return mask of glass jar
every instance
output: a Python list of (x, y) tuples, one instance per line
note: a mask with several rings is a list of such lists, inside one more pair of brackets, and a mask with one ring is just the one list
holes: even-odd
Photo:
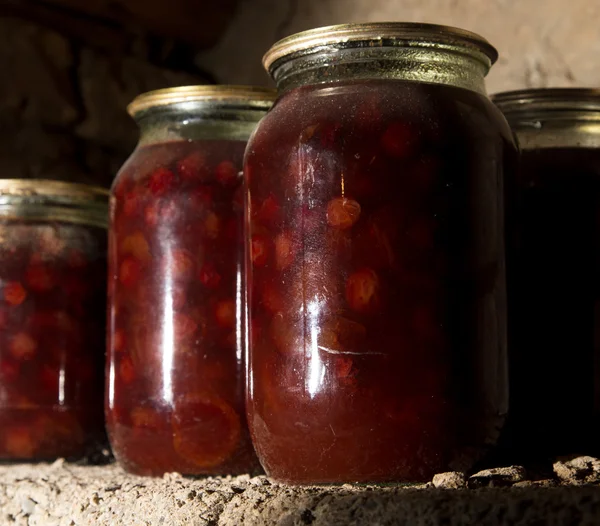
[(89, 186), (46, 180), (3, 179), (0, 185), (0, 461), (47, 460), (59, 457), (78, 458), (103, 444), (103, 374), (106, 296), (106, 231), (108, 216), (108, 191)]
[(506, 116), (517, 137), (522, 150), (516, 188), (513, 241), (508, 259), (509, 279), (509, 347), (511, 410), (507, 423), (505, 447), (512, 460), (528, 462), (576, 453), (598, 455), (598, 434), (600, 395), (600, 91), (588, 89), (536, 89), (503, 93), (495, 96), (494, 101)]
[(250, 328), (248, 419), (257, 453), (266, 472), (277, 480), (293, 483), (425, 481), (438, 471), (469, 468), (496, 440), (507, 410), (503, 180), (506, 163), (515, 162), (516, 150), (508, 124), (484, 93), (484, 78), (497, 53), (482, 37), (456, 29), (420, 24), (382, 23), (333, 26), (297, 34), (274, 45), (263, 61), (282, 93), (271, 111), (258, 126), (246, 149), (245, 174), (250, 186), (248, 266), (252, 318)]
[(250, 472), (258, 465), (248, 434), (244, 408), (243, 311), (241, 273), (243, 262), (243, 188), (241, 175), (244, 147), (253, 129), (272, 104), (274, 93), (265, 89), (229, 86), (192, 86), (156, 91), (139, 96), (128, 108), (142, 131), (139, 145), (117, 176), (112, 188), (109, 246), (109, 301), (108, 382), (106, 412), (109, 435), (116, 458), (128, 471), (152, 476), (174, 471), (186, 474), (221, 474)]

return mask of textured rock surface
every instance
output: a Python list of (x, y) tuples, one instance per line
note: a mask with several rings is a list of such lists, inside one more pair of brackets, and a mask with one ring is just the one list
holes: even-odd
[(0, 83), (0, 178), (21, 178), (40, 177), (87, 182), (108, 186), (120, 166), (130, 153), (136, 142), (138, 134), (137, 128), (125, 111), (126, 105), (138, 94), (152, 89), (185, 84), (206, 83), (207, 77), (157, 66), (146, 59), (141, 51), (134, 56), (112, 55), (79, 44), (58, 33), (38, 25), (11, 18), (0, 18), (0, 66), (5, 82)]
[(466, 487), (466, 482), (464, 474), (460, 472), (447, 472), (436, 474), (433, 478), (432, 483), (435, 488), (448, 489), (461, 489)]
[(600, 489), (593, 486), (571, 487), (537, 487), (467, 490), (446, 490), (433, 488), (430, 484), (415, 486), (356, 486), (352, 485), (297, 488), (270, 483), (265, 477), (235, 477), (190, 479), (171, 474), (161, 479), (144, 478), (128, 475), (114, 465), (99, 467), (76, 466), (58, 461), (52, 464), (0, 466), (0, 524), (9, 526), (126, 525), (170, 525), (215, 526), (219, 525), (298, 526), (311, 524), (320, 526), (416, 524), (423, 525), (446, 525), (473, 524), (484, 525), (567, 524), (590, 525), (600, 523)]
[(595, 483), (600, 481), (600, 460), (593, 457), (586, 456), (582, 456), (567, 460), (562, 460), (555, 462), (553, 466), (556, 476), (562, 481), (571, 484), (577, 485), (589, 483)]
[(526, 473), (524, 468), (521, 466), (510, 466), (508, 467), (504, 467), (488, 469), (483, 470), (471, 476), (468, 481), (468, 485), (472, 488), (489, 487), (506, 487), (518, 482), (524, 481)]

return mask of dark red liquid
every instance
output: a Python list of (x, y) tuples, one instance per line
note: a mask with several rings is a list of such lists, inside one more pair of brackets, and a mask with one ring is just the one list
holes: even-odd
[(426, 480), (438, 471), (469, 468), (496, 440), (506, 412), (505, 301), (504, 283), (503, 166), (506, 160), (514, 161), (515, 152), (508, 126), (488, 100), (472, 92), (454, 88), (400, 81), (359, 81), (301, 88), (285, 94), (261, 123), (247, 148), (245, 170), (250, 189), (251, 341), (248, 416), (257, 453), (268, 474), (283, 482), (302, 483), (359, 481)]
[(599, 150), (578, 148), (527, 150), (522, 153), (519, 178), (516, 223), (517, 228), (516, 249), (509, 261), (510, 339), (511, 385), (510, 414), (507, 427), (507, 442), (512, 460), (528, 462), (577, 453), (593, 455), (598, 452), (598, 409), (600, 402), (600, 251), (600, 154)]
[(114, 186), (109, 265), (110, 340), (108, 344), (109, 383), (106, 414), (110, 438), (115, 455), (127, 470), (140, 474), (157, 475), (172, 471), (190, 474), (240, 473), (252, 470), (257, 464), (248, 434), (243, 407), (241, 267), (243, 255), (242, 228), (242, 187), (239, 175), (245, 143), (241, 142), (196, 141), (170, 143), (140, 148), (125, 165)]
[(0, 228), (0, 460), (44, 460), (62, 456), (72, 458), (80, 457), (101, 443), (103, 434), (103, 366), (105, 323), (106, 251), (106, 233), (103, 229), (69, 224), (2, 221)]

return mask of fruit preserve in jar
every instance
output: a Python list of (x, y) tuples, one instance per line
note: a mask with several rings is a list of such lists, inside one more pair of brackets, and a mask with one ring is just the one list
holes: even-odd
[(0, 461), (48, 460), (60, 457), (76, 458), (84, 456), (103, 444), (103, 384), (106, 295), (106, 231), (108, 216), (108, 191), (90, 186), (46, 180), (0, 179)]
[(118, 175), (112, 187), (109, 246), (109, 325), (106, 415), (109, 435), (116, 459), (130, 472), (154, 476), (173, 471), (188, 474), (226, 474), (252, 471), (258, 464), (249, 438), (244, 409), (243, 314), (245, 310), (242, 293), (243, 239), (243, 189), (241, 172), (245, 143), (259, 120), (272, 104), (274, 93), (265, 89), (229, 86), (198, 86), (161, 90), (139, 96), (128, 109), (142, 130), (139, 145)]
[(507, 410), (503, 180), (505, 167), (515, 162), (516, 150), (507, 122), (485, 95), (484, 77), (496, 56), (495, 50), (477, 35), (441, 26), (383, 23), (336, 26), (301, 33), (277, 43), (265, 56), (265, 65), (281, 90), (277, 102), (257, 128), (246, 149), (245, 173), (249, 186), (248, 235), (250, 240), (247, 258), (250, 301), (248, 419), (257, 453), (267, 473), (279, 481), (301, 483), (409, 481), (428, 480), (435, 472), (470, 468), (496, 440)]
[(517, 180), (515, 205), (513, 213), (515, 227), (507, 258), (508, 268), (510, 394), (510, 410), (503, 447), (510, 461), (524, 462), (550, 460), (558, 455), (578, 454), (599, 455), (600, 367), (600, 91), (583, 89), (537, 89), (498, 94), (493, 100), (505, 114), (516, 135), (522, 150)]

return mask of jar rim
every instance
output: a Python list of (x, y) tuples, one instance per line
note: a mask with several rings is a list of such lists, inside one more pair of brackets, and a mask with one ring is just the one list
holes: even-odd
[(88, 201), (107, 202), (110, 194), (110, 190), (100, 187), (86, 184), (46, 179), (0, 179), (0, 196), (13, 196), (38, 198), (42, 198), (50, 200), (54, 198), (66, 199), (74, 201)]
[(600, 89), (596, 88), (535, 88), (502, 92), (491, 95), (491, 100), (504, 113), (530, 113), (540, 111), (558, 112), (563, 111), (587, 111), (596, 112), (600, 111)]
[(108, 224), (108, 212), (110, 191), (104, 188), (91, 185), (44, 179), (0, 179), (0, 219), (17, 219), (37, 221), (58, 221), (106, 228)]
[(410, 46), (451, 45), (458, 46), (475, 54), (484, 54), (489, 60), (491, 65), (495, 63), (498, 57), (498, 52), (486, 39), (475, 33), (455, 27), (434, 24), (405, 22), (371, 22), (367, 23), (354, 23), (326, 26), (297, 33), (276, 42), (265, 54), (263, 58), (263, 66), (270, 74), (275, 63), (285, 57), (296, 53), (319, 49), (324, 46), (340, 44), (377, 43), (381, 44), (383, 40), (394, 40), (406, 42)]
[(265, 87), (238, 85), (191, 85), (187, 86), (180, 86), (155, 90), (140, 94), (126, 107), (130, 116), (134, 117), (141, 112), (153, 108), (191, 102), (200, 102), (217, 101), (221, 103), (236, 105), (246, 105), (251, 108), (268, 109), (276, 99), (276, 90)]

